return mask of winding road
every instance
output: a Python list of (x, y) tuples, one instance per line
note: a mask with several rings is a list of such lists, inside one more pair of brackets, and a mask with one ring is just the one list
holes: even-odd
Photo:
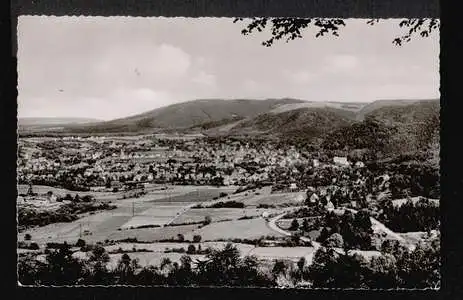
[[(387, 227), (382, 223), (375, 219), (370, 217), (373, 229), (377, 232), (383, 232), (394, 239), (406, 245), (411, 250), (415, 249), (413, 245), (409, 245), (405, 239), (400, 235)], [(276, 232), (291, 237), (292, 233), (281, 228), (277, 226), (276, 222), (286, 216), (287, 214), (300, 208), (301, 207), (294, 207), (289, 209), (278, 215), (269, 220), (267, 224), (269, 228)], [(321, 245), (317, 242), (306, 237), (301, 237), (300, 240), (307, 242), (311, 242), (316, 251)], [(354, 213), (358, 213), (355, 209), (344, 208)]]
[[(267, 224), (269, 228), (273, 230), (274, 231), (287, 236), (292, 236), (292, 233), (288, 231), (284, 230), (277, 226), (276, 222), (285, 216), (289, 213), (296, 210), (300, 208), (301, 207), (294, 207), (290, 209), (289, 209), (282, 213), (276, 216), (269, 220)], [(300, 237), (301, 241), (308, 242), (312, 243), (313, 247), (317, 249), (321, 246), (318, 242), (312, 240), (312, 239), (305, 237)]]

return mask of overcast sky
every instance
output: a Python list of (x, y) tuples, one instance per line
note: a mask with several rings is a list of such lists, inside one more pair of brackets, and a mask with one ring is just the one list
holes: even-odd
[(246, 36), (239, 34), (245, 23), (233, 23), (231, 18), (200, 18), (66, 17), (19, 17), (18, 26), (18, 117), (86, 117), (106, 120), (131, 115), (174, 103), (195, 99), (214, 98), (246, 98), (257, 99), (289, 97), (313, 101), (344, 101), (359, 102), (383, 99), (439, 98), (439, 37), (437, 33), (428, 38), (418, 38), (400, 47), (394, 46), (391, 41), (405, 31), (398, 26), (398, 20), (383, 20), (375, 26), (366, 25), (366, 20), (346, 20), (347, 26), (341, 29), (339, 38), (329, 36), (316, 39), (310, 29), (302, 39), (286, 43), (282, 41), (269, 48), (260, 43), (270, 36), (264, 32)]

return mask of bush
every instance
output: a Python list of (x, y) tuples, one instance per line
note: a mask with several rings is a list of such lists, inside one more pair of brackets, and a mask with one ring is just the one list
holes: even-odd
[(27, 243), (22, 241), (18, 241), (17, 246), (17, 248), (22, 249), (35, 250), (39, 250), (40, 248), (37, 243), (33, 242), (31, 243)]
[(194, 235), (193, 237), (193, 241), (194, 243), (198, 243), (200, 242), (202, 238), (201, 235)]
[(94, 201), (94, 198), (93, 197), (89, 195), (86, 195), (82, 197), (82, 202), (84, 202), (88, 203)]
[(299, 224), (297, 220), (298, 219), (293, 219), (289, 228), (289, 230), (298, 230), (299, 228)]
[(235, 201), (228, 201), (226, 202), (219, 202), (215, 203), (208, 207), (213, 208), (244, 208), (244, 203)]
[(31, 240), (31, 236), (29, 233), (25, 234), (24, 239), (24, 240), (29, 241)]
[(190, 244), (187, 249), (186, 253), (189, 254), (195, 254), (196, 250), (195, 246), (191, 244)]
[(76, 243), (76, 247), (80, 247), (80, 248), (85, 246), (86, 244), (85, 240), (79, 238)]
[(178, 234), (177, 237), (178, 241), (183, 242), (185, 239), (183, 234)]
[(343, 237), (338, 233), (333, 233), (329, 238), (325, 240), (324, 245), (324, 246), (329, 247), (342, 248), (344, 244), (343, 239)]
[(205, 218), (203, 224), (206, 225), (210, 224), (212, 220), (210, 216), (205, 216)]
[(269, 208), (276, 208), (276, 206), (272, 204), (258, 204), (257, 206), (258, 210), (260, 208), (268, 209)]
[(228, 196), (228, 193), (222, 192), (220, 192), (219, 196), (220, 198)]
[(40, 248), (37, 243), (33, 242), (29, 245), (29, 249), (32, 250), (39, 250)]
[(167, 253), (184, 253), (186, 252), (184, 248), (182, 246), (181, 248), (177, 248), (167, 249), (163, 252)]

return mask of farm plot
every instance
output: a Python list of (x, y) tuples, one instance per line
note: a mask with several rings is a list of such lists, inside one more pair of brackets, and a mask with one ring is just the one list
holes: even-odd
[(407, 244), (416, 246), (417, 245), (421, 242), (423, 242), (425, 241), (427, 237), (427, 233), (425, 232), (409, 232), (405, 233), (399, 233), (399, 235), (403, 237), (405, 240)]
[[(138, 259), (138, 262), (142, 267), (147, 266), (159, 266), (163, 258), (169, 258), (173, 262), (180, 262), (180, 258), (185, 254), (177, 253), (172, 253), (150, 252), (138, 252), (134, 253), (128, 253), (129, 257), (133, 259)], [(116, 253), (118, 254), (109, 254), (110, 260), (107, 267), (110, 269), (115, 269), (123, 254)], [(78, 251), (73, 254), (72, 256), (83, 260), (88, 259), (87, 253)], [(189, 255), (193, 260), (200, 259), (204, 257), (204, 255)], [(45, 257), (44, 255), (39, 255), (37, 258), (40, 260), (44, 261)]]
[[(101, 192), (93, 191), (81, 192), (71, 191), (66, 189), (47, 186), (41, 185), (33, 185), (33, 189), (34, 193), (41, 194), (45, 194), (50, 191), (55, 195), (64, 197), (68, 194), (73, 197), (77, 194), (82, 197), (88, 195), (95, 197), (96, 200), (105, 201), (114, 201), (122, 197), (122, 192), (118, 192), (114, 193), (110, 192)], [(29, 188), (28, 185), (18, 185), (17, 190), (18, 194), (26, 194)]]
[(261, 218), (257, 218), (255, 219), (239, 220), (214, 223), (205, 226), (185, 235), (185, 238), (192, 239), (192, 236), (197, 234), (202, 236), (203, 240), (233, 239), (235, 238), (248, 239), (256, 239), (262, 236), (284, 236), (275, 232), (268, 227), (265, 220)]
[[(164, 253), (165, 249), (180, 248), (184, 248), (186, 251), (190, 243), (162, 242), (157, 242), (155, 243), (119, 243), (109, 246), (105, 246), (106, 251), (111, 252), (117, 251), (119, 248), (125, 251), (130, 251), (134, 249), (145, 249), (153, 252)], [(201, 243), (193, 243), (197, 249), (199, 244), (203, 250), (208, 248), (215, 249), (222, 249), (226, 246), (227, 242), (203, 242)], [(247, 255), (256, 246), (245, 244), (237, 243), (233, 243), (242, 255)]]
[(263, 195), (256, 195), (255, 197), (251, 198), (244, 203), (247, 205), (278, 205), (290, 203), (298, 204), (303, 202), (305, 199), (305, 193), (277, 193), (279, 194)]
[(184, 206), (174, 205), (162, 206), (164, 205), (158, 205), (145, 210), (141, 212), (137, 215), (131, 218), (128, 222), (121, 226), (122, 229), (131, 228), (135, 228), (143, 226), (147, 226), (151, 225), (156, 226), (160, 226), (164, 225), (177, 216), (184, 210)]
[(89, 215), (73, 222), (67, 223), (56, 223), (45, 226), (30, 229), (18, 234), (18, 240), (24, 239), (24, 235), (27, 233), (31, 234), (33, 240), (38, 243), (55, 242), (63, 242), (65, 241), (73, 243), (82, 235), (87, 241), (94, 241), (103, 240), (122, 225), (128, 221), (130, 217), (123, 214), (114, 213), (111, 211), (105, 211), (93, 215)]
[(264, 212), (268, 212), (270, 214), (277, 213), (279, 210), (271, 209), (266, 209), (244, 208), (204, 208), (200, 209), (190, 209), (173, 221), (173, 224), (184, 224), (196, 222), (200, 222), (204, 221), (205, 217), (208, 216), (210, 217), (212, 222), (217, 222), (227, 220), (236, 220), (242, 217), (257, 217), (261, 216)]
[(267, 260), (286, 259), (294, 261), (298, 260), (302, 257), (309, 257), (314, 254), (315, 248), (313, 247), (257, 247), (249, 252), (249, 255), (255, 255), (258, 259)]
[(159, 199), (151, 201), (154, 202), (162, 202), (160, 203), (167, 202), (187, 202), (191, 203), (211, 201), (214, 198), (219, 196), (222, 191), (226, 193), (231, 191), (234, 189), (226, 188), (207, 188), (201, 187), (196, 190), (190, 191), (186, 193), (179, 195), (166, 196), (166, 197)]
[(119, 240), (135, 238), (139, 241), (151, 242), (168, 239), (176, 239), (178, 234), (182, 234), (186, 236), (198, 228), (198, 225), (183, 225), (181, 226), (173, 226), (150, 228), (142, 228), (126, 230), (116, 231), (111, 234), (107, 239), (114, 240)]

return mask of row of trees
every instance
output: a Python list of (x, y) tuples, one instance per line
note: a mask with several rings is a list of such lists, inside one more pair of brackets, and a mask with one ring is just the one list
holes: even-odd
[(394, 206), (391, 201), (385, 201), (382, 205), (382, 212), (378, 217), (381, 222), (394, 231), (399, 232), (407, 232), (428, 231), (436, 229), (439, 229), (440, 223), (440, 214), (439, 206), (425, 198), (421, 198), (415, 203), (409, 198), (406, 203), (399, 206)]
[(335, 233), (342, 237), (342, 247), (346, 249), (353, 249), (372, 250), (372, 233), (373, 235), (372, 224), (368, 212), (362, 210), (354, 214), (350, 210), (345, 210), (343, 215), (340, 216), (332, 212), (327, 212), (322, 222), (323, 228), (317, 241), (324, 243), (328, 238), (332, 238)]
[(236, 247), (229, 243), (222, 249), (207, 251), (204, 260), (193, 261), (189, 255), (183, 255), (178, 263), (164, 257), (159, 266), (149, 266), (141, 267), (136, 259), (132, 259), (126, 252), (122, 255), (115, 268), (108, 268), (110, 257), (102, 246), (94, 246), (86, 259), (75, 258), (69, 246), (65, 244), (55, 250), (47, 249), (46, 262), (39, 262), (31, 256), (20, 257), (18, 267), (19, 281), (25, 285), (111, 285), (115, 284), (132, 285), (210, 286), (232, 286), (275, 287), (281, 284), (282, 280), (296, 286), (304, 282), (315, 288), (438, 288), (440, 283), (440, 247), (437, 242), (427, 246), (420, 246), (411, 252), (392, 244), (385, 246), (382, 254), (369, 260), (357, 254), (341, 253), (329, 247), (322, 247), (315, 254), (312, 264), (308, 265), (302, 257), (295, 267), (281, 260), (275, 262), (272, 268), (265, 270), (256, 258), (251, 256), (242, 257)]

